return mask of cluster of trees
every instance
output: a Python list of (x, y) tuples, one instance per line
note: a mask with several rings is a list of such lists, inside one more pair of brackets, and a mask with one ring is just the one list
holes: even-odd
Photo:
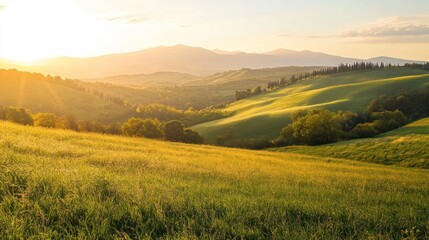
[(292, 122), (282, 129), (279, 138), (275, 140), (275, 145), (279, 146), (298, 145), (317, 145), (336, 142), (342, 140), (358, 138), (372, 137), (378, 134), (392, 130), (408, 123), (407, 117), (400, 110), (365, 113), (358, 114), (351, 112), (334, 112), (324, 109), (314, 109), (307, 111), (302, 110), (292, 114)]
[[(246, 91), (236, 91), (235, 98), (236, 101), (260, 94), (269, 90), (274, 90), (288, 86), (302, 80), (307, 79), (313, 78), (321, 76), (332, 75), (342, 73), (357, 71), (378, 69), (391, 68), (397, 68), (402, 66), (396, 65), (380, 63), (364, 62), (357, 62), (352, 64), (341, 64), (337, 66), (333, 67), (329, 67), (319, 70), (315, 70), (311, 72), (307, 72), (297, 75), (293, 75), (288, 79), (283, 77), (278, 80), (272, 81), (267, 84), (266, 87), (267, 88), (259, 87), (259, 91), (254, 91), (254, 89), (249, 89)], [(407, 63), (401, 67), (408, 68), (418, 68), (425, 69), (429, 70), (429, 62), (424, 64), (412, 63)]]
[(151, 104), (147, 105), (139, 105), (135, 107), (135, 112), (134, 117), (141, 118), (155, 118), (161, 121), (168, 121), (177, 120), (181, 122), (186, 126), (190, 126), (226, 117), (226, 113), (219, 110), (208, 108), (200, 110), (196, 110), (191, 108), (184, 110), (177, 109), (173, 107), (160, 104)]
[(32, 115), (29, 112), (22, 108), (8, 107), (0, 107), (0, 120), (8, 121), (24, 125), (38, 126), (40, 127), (49, 128), (66, 129), (81, 132), (91, 132), (108, 134), (119, 135), (121, 134), (121, 124), (117, 123), (108, 124), (104, 124), (97, 120), (76, 120), (76, 118), (70, 115), (66, 116), (60, 116), (56, 114), (52, 113), (39, 113)]
[(33, 125), (33, 119), (29, 113), (24, 109), (20, 108), (6, 107), (0, 107), (0, 120), (8, 121), (13, 122), (24, 125)]
[(132, 118), (122, 125), (122, 133), (127, 136), (138, 137), (142, 137), (154, 139), (162, 139), (168, 141), (176, 142), (193, 143), (199, 144), (203, 143), (203, 138), (196, 132), (190, 129), (184, 127), (184, 126), (181, 122), (174, 120), (172, 121), (162, 122), (157, 119), (146, 119)]
[(420, 68), (425, 70), (429, 70), (429, 62), (423, 64), (415, 63), (405, 63), (404, 66), (406, 68)]
[(409, 92), (396, 95), (397, 96), (389, 97), (383, 95), (376, 99), (372, 100), (368, 106), (368, 111), (370, 112), (393, 111), (397, 109), (404, 113), (410, 120), (414, 121), (414, 120), (429, 116), (429, 88), (421, 89), (417, 91)]
[(236, 91), (235, 94), (235, 100), (238, 101), (242, 99), (248, 98), (249, 97), (258, 95), (264, 92), (266, 92), (266, 90), (259, 86), (256, 87), (252, 89), (248, 89), (245, 91)]
[(106, 100), (116, 104), (120, 106), (123, 106), (128, 107), (127, 101), (117, 96), (114, 96), (101, 91), (95, 90), (86, 89), (86, 91)]
[(90, 132), (117, 135), (121, 135), (137, 137), (143, 137), (176, 142), (193, 143), (199, 144), (203, 143), (203, 138), (196, 132), (187, 128), (180, 122), (175, 120), (171, 121), (163, 122), (157, 119), (149, 119), (131, 118), (126, 122), (122, 124), (118, 123), (104, 124), (97, 120), (83, 121), (78, 121), (72, 116), (61, 116), (51, 113), (39, 113), (32, 115), (22, 108), (6, 107), (0, 107), (0, 120), (8, 121), (24, 125), (39, 126), (39, 127), (50, 128), (67, 129), (80, 132)]
[[(416, 91), (402, 93), (392, 97), (382, 95), (378, 98), (371, 101), (367, 107), (366, 111), (362, 113), (342, 112), (333, 112), (323, 109), (316, 109), (308, 111), (299, 111), (292, 115), (292, 122), (282, 129), (279, 138), (274, 141), (276, 145), (292, 145), (297, 144), (316, 145), (335, 142), (341, 140), (372, 137), (381, 133), (387, 132), (404, 125), (412, 121), (429, 116), (429, 88)], [(429, 65), (418, 65), (424, 67)]]

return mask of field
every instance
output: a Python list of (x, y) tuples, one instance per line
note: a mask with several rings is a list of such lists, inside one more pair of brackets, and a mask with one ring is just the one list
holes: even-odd
[(282, 89), (239, 101), (223, 109), (233, 115), (230, 117), (194, 126), (193, 128), (208, 139), (213, 141), (219, 135), (229, 134), (231, 138), (254, 138), (265, 136), (272, 138), (276, 137), (289, 120), (288, 115), (300, 109), (304, 109), (322, 107), (331, 110), (348, 110), (356, 112), (362, 112), (370, 101), (378, 97), (382, 94), (389, 95), (395, 95), (403, 91), (419, 89), (429, 86), (429, 71), (413, 69), (384, 69), (341, 74), (302, 81)]
[(312, 155), (356, 160), (390, 165), (394, 165), (408, 167), (429, 168), (429, 118), (426, 118), (395, 130), (381, 135), (375, 138), (361, 139), (349, 141), (345, 141), (326, 145), (312, 147), (298, 146), (274, 149), (274, 151), (282, 151), (294, 153), (299, 153)]
[(321, 239), (370, 239), (429, 238), (429, 172), (425, 170), (378, 165), (359, 162), (289, 153), (265, 152), (181, 144), (139, 139), (19, 126), (11, 123), (0, 122), (0, 217), (0, 238), (28, 239), (73, 238), (87, 239), (134, 238), (224, 238)]

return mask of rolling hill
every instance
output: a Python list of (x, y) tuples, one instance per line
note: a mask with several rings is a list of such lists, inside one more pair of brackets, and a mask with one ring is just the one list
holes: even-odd
[(32, 113), (43, 112), (49, 112), (64, 115), (72, 115), (81, 120), (90, 120), (97, 119), (105, 122), (109, 122), (121, 120), (126, 111), (124, 107), (115, 104), (76, 87), (73, 83), (62, 80), (57, 81), (51, 78), (47, 78), (40, 74), (33, 74), (9, 70), (4, 70), (0, 69), (0, 106), (8, 106), (21, 107), (26, 109), (30, 109)]
[(218, 136), (228, 135), (229, 139), (252, 138), (268, 137), (273, 138), (277, 137), (280, 131), (287, 124), (289, 114), (300, 109), (316, 108), (321, 107), (331, 110), (348, 110), (356, 112), (362, 112), (370, 101), (378, 97), (382, 94), (394, 95), (404, 91), (417, 89), (429, 86), (429, 71), (414, 69), (394, 68), (341, 74), (302, 81), (279, 90), (260, 95), (233, 103), (223, 110), (232, 114), (230, 117), (198, 125), (192, 128), (211, 141), (214, 142)]
[(238, 70), (233, 70), (216, 73), (208, 76), (202, 77), (189, 81), (184, 84), (186, 86), (207, 85), (223, 90), (229, 90), (233, 93), (237, 90), (244, 90), (253, 88), (257, 86), (261, 86), (265, 85), (269, 82), (278, 80), (283, 77), (287, 79), (294, 75), (298, 75), (301, 73), (310, 72), (324, 68), (325, 67), (279, 67), (275, 68), (250, 69), (246, 68)]
[(81, 81), (90, 82), (99, 82), (110, 83), (120, 85), (127, 85), (145, 88), (149, 87), (166, 86), (194, 87), (195, 86), (207, 86), (222, 90), (229, 90), (232, 94), (237, 90), (244, 90), (258, 86), (264, 85), (271, 81), (277, 80), (283, 77), (289, 78), (294, 74), (298, 74), (321, 69), (325, 67), (279, 67), (277, 68), (249, 69), (245, 68), (238, 70), (233, 70), (221, 72), (202, 77), (199, 77), (188, 74), (169, 72), (160, 72), (149, 74), (125, 75), (108, 77), (104, 78), (84, 79)]
[[(58, 75), (68, 78), (80, 79), (97, 78), (102, 78), (111, 76), (124, 75), (149, 74), (157, 72), (178, 72), (201, 76), (211, 74), (222, 71), (235, 70), (243, 68), (269, 68), (287, 66), (330, 66), (337, 65), (341, 63), (352, 63), (358, 61), (372, 61), (330, 55), (322, 53), (307, 51), (295, 51), (282, 49), (271, 52), (258, 54), (258, 53), (231, 52), (227, 53), (217, 50), (213, 51), (202, 48), (179, 45), (170, 47), (157, 47), (129, 53), (114, 54), (87, 58), (81, 58), (61, 57), (43, 60), (35, 63), (31, 66), (21, 66), (17, 67), (18, 63), (9, 62), (0, 60), (0, 68), (18, 68), (19, 70), (41, 72), (45, 74)], [(406, 60), (382, 58), (387, 61), (394, 63), (417, 62), (412, 60)]]
[(375, 138), (360, 139), (313, 147), (297, 146), (273, 149), (275, 151), (281, 151), (321, 156), (347, 159), (391, 165), (404, 166), (408, 167), (429, 168), (429, 117), (387, 133), (381, 134)]
[(82, 79), (82, 81), (89, 82), (97, 82), (110, 83), (120, 85), (126, 85), (142, 87), (170, 86), (174, 86), (183, 85), (198, 78), (198, 77), (188, 74), (173, 72), (155, 72), (157, 73), (147, 74), (125, 75), (113, 76), (101, 78), (86, 79)]
[(81, 133), (21, 126), (0, 121), (0, 238), (13, 237), (23, 239), (77, 238), (112, 239), (172, 238), (193, 239), (209, 238), (230, 239), (258, 239), (262, 238), (277, 239), (308, 239), (316, 237), (322, 239), (397, 239), (411, 237), (428, 239), (427, 219), (429, 208), (427, 197), (429, 189), (429, 175), (428, 170), (393, 167), (299, 154), (244, 150), (163, 142), (150, 140)]

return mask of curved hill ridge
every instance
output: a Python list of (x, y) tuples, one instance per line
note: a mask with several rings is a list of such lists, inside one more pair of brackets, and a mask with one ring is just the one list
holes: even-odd
[(265, 136), (272, 138), (276, 137), (283, 126), (289, 121), (288, 115), (300, 109), (323, 107), (333, 111), (342, 110), (348, 110), (356, 112), (363, 111), (371, 100), (383, 94), (394, 95), (404, 91), (415, 90), (429, 85), (429, 71), (417, 69), (383, 69), (341, 74), (302, 81), (293, 85), (275, 91), (239, 101), (228, 106), (225, 111), (232, 113), (231, 117), (201, 124), (192, 128), (197, 131), (208, 139), (212, 141), (218, 136), (228, 134), (233, 138), (256, 138)]
[(307, 146), (297, 146), (273, 149), (275, 151), (297, 153), (327, 157), (331, 157), (369, 162), (408, 167), (429, 168), (429, 118), (425, 118), (395, 130), (382, 134), (375, 138), (361, 139), (340, 142), (326, 145), (309, 147)]

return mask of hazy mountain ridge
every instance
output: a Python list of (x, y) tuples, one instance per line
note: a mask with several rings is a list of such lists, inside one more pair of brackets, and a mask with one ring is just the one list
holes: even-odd
[(365, 61), (382, 62), (396, 64), (402, 64), (408, 62), (422, 62), (420, 61), (408, 60), (385, 57), (378, 57), (365, 60), (361, 59), (343, 57), (305, 50), (306, 51), (296, 51), (283, 49), (279, 49), (261, 54), (257, 53), (229, 52), (218, 50), (209, 50), (202, 48), (177, 45), (178, 46), (166, 47), (162, 46), (129, 53), (125, 53), (113, 54), (89, 58), (82, 58), (60, 57), (43, 60), (32, 66), (20, 66), (16, 63), (4, 60), (0, 60), (0, 68), (18, 68), (21, 70), (42, 72), (46, 74), (59, 75), (69, 78), (101, 78), (119, 75), (126, 75), (149, 74), (157, 72), (177, 72), (201, 76), (211, 74), (222, 71), (239, 69), (244, 68), (268, 68), (286, 66), (328, 66), (337, 65), (341, 63), (352, 63), (358, 61)]

